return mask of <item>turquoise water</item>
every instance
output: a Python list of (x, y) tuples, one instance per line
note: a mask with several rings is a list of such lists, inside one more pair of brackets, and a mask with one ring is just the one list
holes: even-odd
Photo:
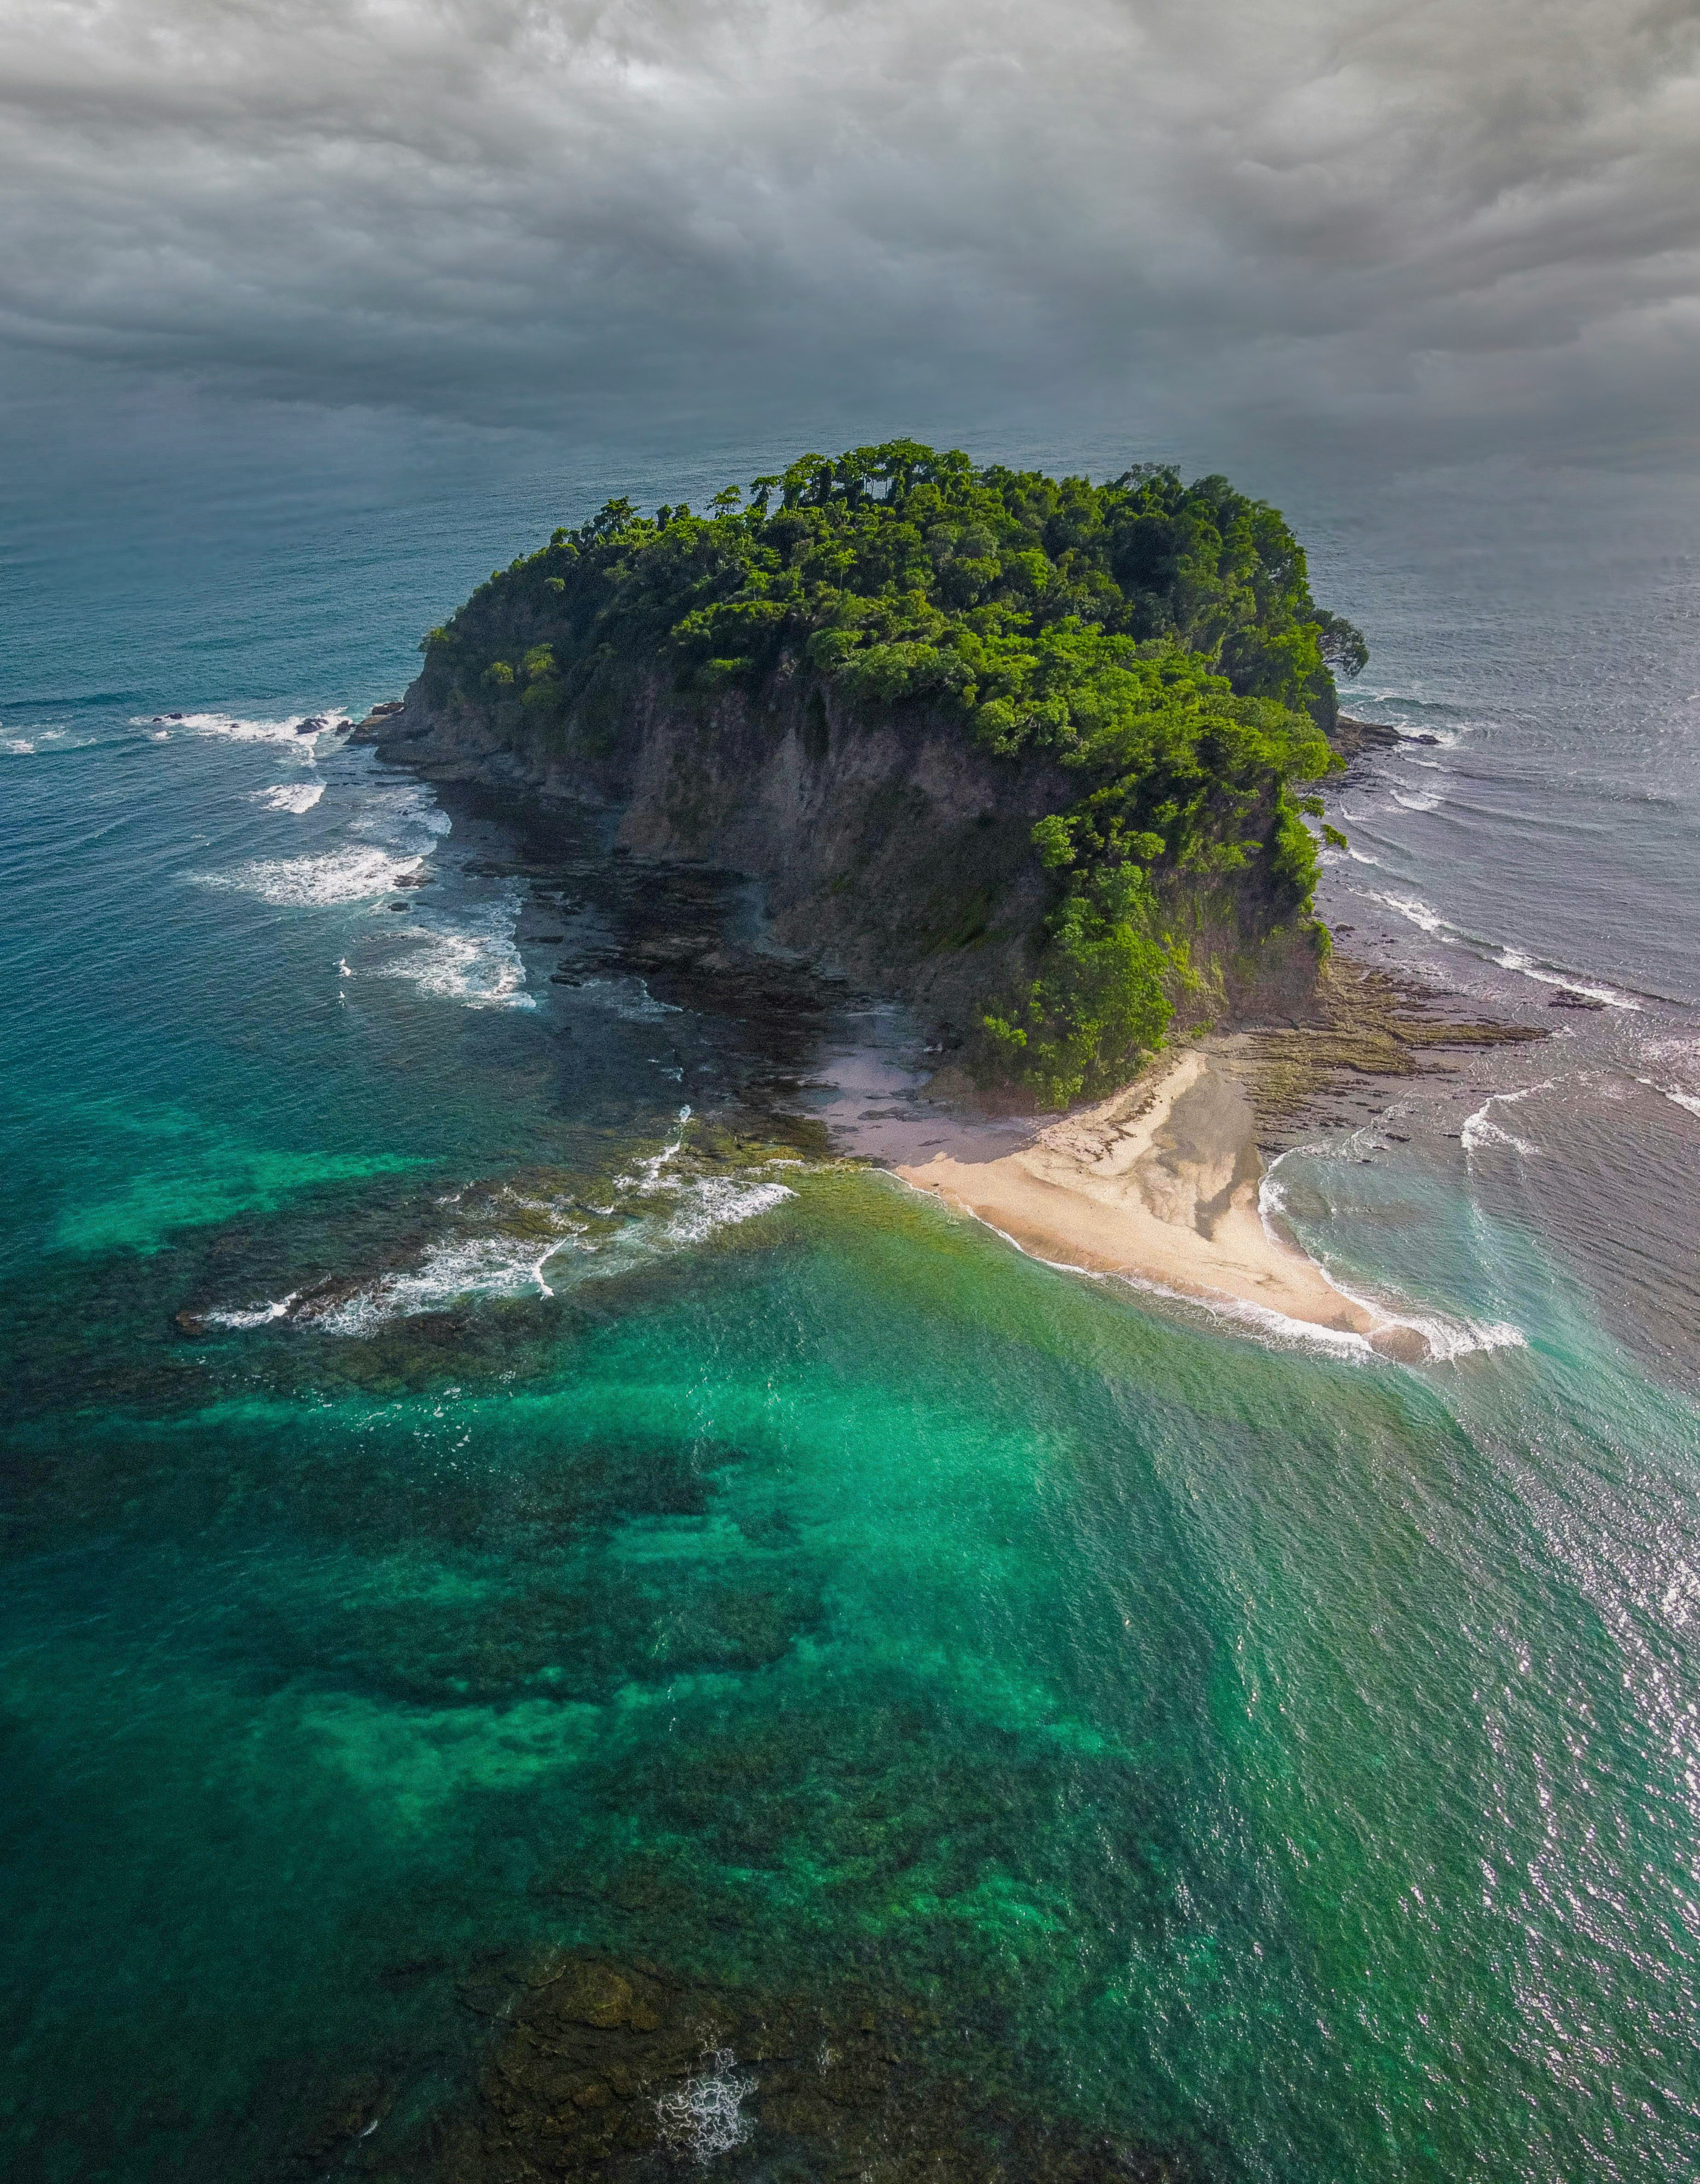
[[(827, 1994), (855, 1980), (926, 2003), (952, 2038), (997, 2052), (1017, 2107), (1170, 2154), (1207, 2179), (1691, 2177), (1700, 2158), (1696, 2000), (1700, 1436), (1680, 1204), (1695, 1172), (1682, 1021), (1641, 1010), (1397, 1095), (1398, 1130), (1326, 1133), (1275, 1171), (1289, 1216), (1339, 1272), (1441, 1318), (1457, 1355), (1418, 1371), (1264, 1337), (1038, 1265), (819, 1144), (807, 1090), (872, 1019), (776, 965), (772, 990), (717, 1011), (653, 945), (683, 928), (756, 933), (759, 908), (733, 880), (626, 871), (594, 815), (550, 822), (413, 785), (293, 718), (399, 688), (415, 633), (532, 528), (542, 488), (437, 474), (413, 502), (359, 480), (274, 493), (258, 537), (214, 500), (173, 514), (125, 504), (136, 547), (92, 612), (86, 539), (33, 533), (10, 565), (24, 631), (0, 705), (7, 1099), (0, 1123), (6, 1435), (4, 2141), (8, 2175), (58, 2180), (270, 2177), (338, 2085), (376, 2075), (382, 2126), (316, 2165), (431, 2175), (429, 2123), (466, 2097), (483, 2036), (460, 1996), (478, 1965), (578, 1943), (727, 1983)], [(718, 2166), (765, 2175), (760, 2131)]]

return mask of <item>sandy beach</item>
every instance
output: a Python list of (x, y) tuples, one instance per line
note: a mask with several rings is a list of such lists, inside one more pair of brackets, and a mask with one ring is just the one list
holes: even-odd
[(994, 1134), (968, 1121), (949, 1129), (930, 1156), (893, 1162), (896, 1174), (989, 1223), (1032, 1254), (1088, 1271), (1120, 1274), (1201, 1301), (1260, 1307), (1295, 1321), (1364, 1338), (1385, 1354), (1419, 1359), (1428, 1348), (1419, 1331), (1342, 1294), (1300, 1248), (1266, 1228), (1257, 1202), (1262, 1170), (1251, 1107), (1240, 1083), (1204, 1050), (1190, 1049), (1097, 1106), (1012, 1134), (1006, 1123)]

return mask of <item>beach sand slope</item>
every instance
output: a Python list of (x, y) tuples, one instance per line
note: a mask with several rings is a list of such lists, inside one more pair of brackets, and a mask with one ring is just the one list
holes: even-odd
[(906, 1181), (981, 1219), (1035, 1256), (1088, 1271), (1119, 1274), (1202, 1301), (1256, 1306), (1307, 1324), (1363, 1337), (1385, 1354), (1419, 1360), (1429, 1347), (1417, 1330), (1344, 1295), (1297, 1246), (1266, 1229), (1257, 1201), (1262, 1171), (1252, 1109), (1241, 1084), (1201, 1050), (1192, 1049), (1101, 1104), (1024, 1134), (1024, 1141), (1011, 1145), (1007, 1124), (995, 1137), (968, 1122), (950, 1131), (944, 1148), (895, 1167)]

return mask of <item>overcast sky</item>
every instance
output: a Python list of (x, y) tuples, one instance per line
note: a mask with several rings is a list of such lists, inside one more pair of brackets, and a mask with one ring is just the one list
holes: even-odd
[(69, 356), (272, 396), (627, 435), (664, 418), (749, 437), (774, 415), (842, 415), (850, 432), (960, 415), (961, 429), (1064, 413), (1149, 439), (1326, 445), (1422, 461), (1507, 452), (1662, 466), (1700, 454), (1700, 0), (664, 0), (601, 7), (537, 0), (0, 0), (0, 342), (39, 380)]

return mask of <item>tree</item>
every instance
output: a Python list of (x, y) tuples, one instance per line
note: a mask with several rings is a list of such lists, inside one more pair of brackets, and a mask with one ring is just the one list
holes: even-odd
[(1346, 618), (1318, 609), (1313, 614), (1321, 657), (1333, 674), (1347, 680), (1357, 677), (1368, 662), (1368, 646), (1361, 632)]

